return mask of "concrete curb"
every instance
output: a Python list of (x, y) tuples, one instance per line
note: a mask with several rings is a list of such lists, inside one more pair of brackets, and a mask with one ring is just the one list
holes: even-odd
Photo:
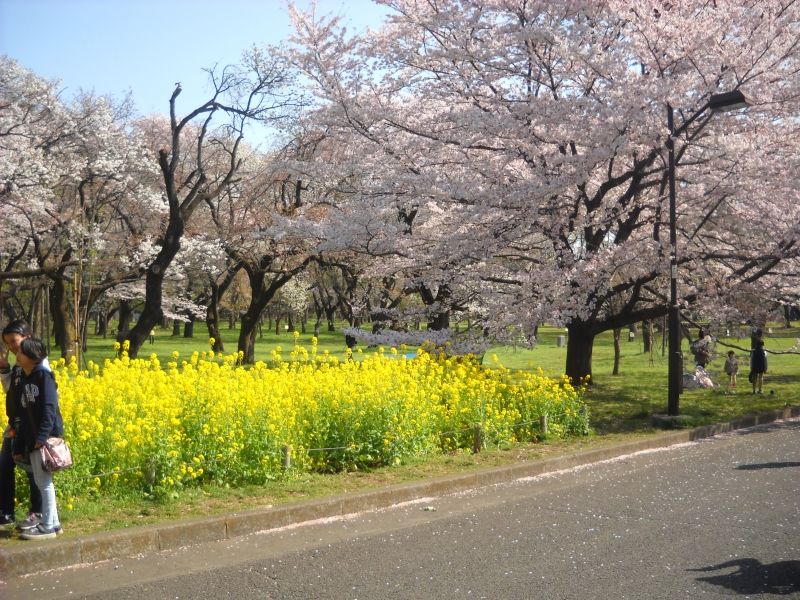
[(722, 433), (800, 416), (800, 405), (748, 416), (735, 421), (690, 429), (666, 432), (644, 439), (601, 448), (577, 452), (546, 459), (395, 485), (385, 488), (263, 509), (99, 533), (73, 539), (36, 542), (0, 550), (0, 577), (5, 578), (76, 565), (141, 554), (150, 554), (170, 549), (213, 541), (219, 541), (311, 520), (339, 516), (387, 507), (402, 502), (496, 484), (589, 464), (644, 450), (667, 447), (676, 444), (715, 436)]

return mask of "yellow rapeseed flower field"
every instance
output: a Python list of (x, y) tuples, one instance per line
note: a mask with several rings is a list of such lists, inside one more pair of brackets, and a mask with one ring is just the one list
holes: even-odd
[(399, 463), (404, 457), (474, 448), (476, 427), (484, 444), (510, 443), (541, 438), (540, 415), (547, 414), (550, 437), (587, 434), (588, 420), (581, 389), (538, 373), (511, 372), (501, 367), (485, 368), (472, 358), (419, 350), (413, 359), (394, 349), (343, 361), (318, 352), (314, 342), (309, 350), (296, 345), (287, 358), (277, 349), (269, 362), (242, 367), (239, 354), (195, 353), (184, 361), (175, 353), (168, 365), (161, 365), (154, 354), (148, 359), (130, 359), (122, 348), (119, 357), (79, 370), (75, 364), (54, 363), (66, 433), (76, 463), (58, 476), (57, 493), (71, 505), (91, 495), (139, 494), (154, 498), (174, 496), (183, 488), (209, 482), (232, 486), (258, 483), (304, 471), (332, 472), (355, 467), (374, 467)]

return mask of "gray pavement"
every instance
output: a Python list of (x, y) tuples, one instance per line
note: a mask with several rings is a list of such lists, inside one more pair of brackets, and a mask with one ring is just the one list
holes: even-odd
[[(794, 581), (800, 581), (797, 519), (800, 514), (800, 423), (793, 421), (701, 443), (668, 447), (726, 429), (798, 414), (796, 409), (731, 425), (667, 434), (639, 443), (463, 476), (422, 482), (296, 506), (102, 535), (90, 539), (39, 543), (2, 556), (6, 570), (0, 588), (0, 598), (36, 594), (40, 597), (194, 597), (203, 592), (224, 597), (297, 598), (598, 597), (663, 598), (736, 593), (800, 596)], [(71, 551), (91, 563), (32, 576), (20, 576), (25, 565), (70, 564)], [(627, 457), (598, 464), (603, 458)], [(663, 450), (641, 453), (648, 447)]]

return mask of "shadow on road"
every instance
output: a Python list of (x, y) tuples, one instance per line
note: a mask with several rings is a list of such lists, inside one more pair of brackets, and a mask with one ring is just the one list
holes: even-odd
[(726, 570), (734, 567), (738, 569), (731, 573), (705, 576), (696, 578), (698, 580), (729, 589), (739, 594), (769, 594), (786, 595), (800, 592), (800, 560), (782, 561), (769, 564), (762, 564), (758, 559), (738, 559), (716, 565), (689, 570), (695, 572), (709, 572)]
[(748, 464), (740, 465), (735, 468), (738, 470), (750, 470), (773, 469), (779, 468), (800, 467), (800, 462), (770, 462), (772, 463), (752, 464)]
[[(790, 421), (780, 421), (768, 423), (758, 423), (759, 417), (760, 416), (756, 415), (751, 418), (753, 422), (749, 424), (744, 424), (743, 428), (730, 432), (730, 435), (742, 436), (765, 435), (780, 430), (791, 430), (800, 429), (800, 419), (794, 419)], [(746, 418), (741, 421), (746, 421)]]

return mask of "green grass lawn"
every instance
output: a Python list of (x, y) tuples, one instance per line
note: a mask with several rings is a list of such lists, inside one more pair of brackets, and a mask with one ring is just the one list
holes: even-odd
[[(536, 459), (588, 448), (594, 448), (653, 434), (651, 414), (665, 412), (667, 399), (667, 363), (661, 352), (661, 337), (656, 338), (656, 351), (652, 356), (643, 352), (641, 339), (620, 342), (622, 353), (620, 375), (612, 376), (613, 340), (610, 332), (597, 337), (593, 357), (593, 384), (586, 393), (594, 435), (575, 439), (521, 444), (510, 447), (492, 447), (478, 454), (465, 452), (407, 459), (401, 465), (368, 471), (357, 471), (335, 474), (300, 474), (295, 478), (270, 482), (264, 486), (238, 489), (211, 487), (185, 490), (176, 500), (163, 502), (144, 501), (140, 498), (87, 499), (79, 502), (72, 511), (60, 510), (67, 537), (93, 532), (283, 503), (379, 487), (411, 480)], [(770, 355), (770, 368), (765, 380), (765, 395), (751, 395), (747, 381), (747, 351), (737, 351), (740, 362), (740, 384), (735, 395), (727, 391), (722, 368), (727, 348), (717, 343), (717, 354), (708, 368), (715, 381), (722, 384), (718, 389), (687, 391), (681, 395), (681, 413), (690, 417), (690, 422), (697, 425), (734, 419), (752, 413), (800, 403), (800, 357), (796, 354)], [(542, 326), (537, 346), (532, 349), (505, 347), (490, 348), (484, 356), (488, 365), (494, 353), (506, 367), (513, 369), (542, 369), (547, 375), (560, 376), (564, 369), (566, 348), (557, 346), (558, 337), (565, 331)], [(185, 360), (194, 352), (208, 349), (205, 327), (199, 324), (195, 338), (172, 337), (171, 331), (156, 329), (154, 344), (145, 343), (139, 354), (144, 358), (154, 351), (165, 365), (173, 352), (178, 351)], [(256, 343), (256, 359), (267, 359), (275, 346), (282, 346), (286, 357), (295, 343), (292, 334), (265, 333)], [(800, 335), (800, 328), (776, 329), (765, 338), (768, 350), (785, 350), (793, 346)], [(113, 355), (113, 337), (106, 339), (91, 337), (85, 359), (101, 363)], [(322, 332), (319, 342), (319, 352), (327, 351), (344, 359), (345, 344), (340, 332)], [(222, 329), (227, 353), (236, 351), (237, 330)], [(750, 340), (725, 340), (748, 350)], [(25, 542), (10, 538), (0, 538), (0, 546)], [(300, 337), (300, 343), (310, 347), (311, 333)], [(18, 491), (18, 498), (26, 498), (27, 490)]]
[[(629, 342), (626, 337), (621, 343), (620, 375), (612, 375), (614, 350), (612, 332), (607, 332), (596, 338), (593, 354), (593, 385), (587, 390), (587, 400), (591, 408), (592, 426), (598, 433), (645, 431), (651, 428), (650, 420), (653, 413), (665, 413), (667, 402), (667, 359), (661, 352), (661, 336), (657, 335), (653, 355), (644, 353), (640, 336)], [(744, 415), (800, 403), (800, 354), (770, 354), (769, 371), (764, 380), (764, 395), (754, 395), (747, 380), (749, 339), (724, 338), (720, 341), (746, 349), (735, 351), (739, 359), (740, 369), (736, 393), (729, 393), (723, 367), (728, 348), (721, 343), (716, 343), (716, 353), (707, 369), (718, 386), (714, 389), (685, 390), (680, 397), (680, 412), (690, 418), (690, 424), (699, 425), (733, 419)], [(566, 335), (562, 329), (541, 328), (537, 346), (531, 350), (507, 347), (489, 349), (486, 354), (496, 353), (506, 367), (518, 369), (542, 368), (547, 375), (563, 374), (567, 348), (557, 346), (557, 335)], [(800, 327), (785, 329), (773, 327), (773, 333), (765, 335), (766, 349), (773, 351), (785, 351), (794, 346), (800, 336)], [(693, 364), (688, 343), (684, 341), (685, 370), (692, 370)]]

